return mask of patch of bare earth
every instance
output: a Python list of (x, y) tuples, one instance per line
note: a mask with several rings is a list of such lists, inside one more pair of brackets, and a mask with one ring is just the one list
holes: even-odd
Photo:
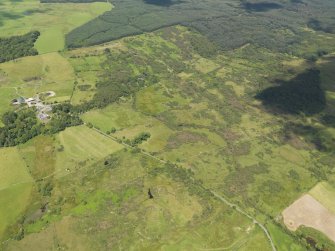
[(323, 233), (327, 236), (332, 240), (335, 241), (335, 215), (332, 213), (310, 195), (306, 194), (297, 200), (287, 208), (282, 213), (284, 219), (284, 223), (289, 229), (293, 231), (297, 230), (299, 226), (304, 225), (304, 226), (313, 228)]

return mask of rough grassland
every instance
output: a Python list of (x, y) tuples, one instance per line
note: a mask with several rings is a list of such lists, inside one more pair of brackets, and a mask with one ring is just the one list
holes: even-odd
[[(116, 164), (111, 168), (98, 164), (58, 179), (55, 183), (54, 190), (51, 196), (49, 208), (62, 207), (61, 211), (50, 210), (41, 218), (30, 225), (41, 226), (36, 233), (28, 234), (22, 241), (11, 241), (6, 245), (5, 250), (47, 250), (66, 247), (72, 250), (114, 250), (114, 247), (122, 247), (127, 250), (183, 250), (214, 249), (223, 247), (240, 248), (244, 250), (270, 250), (265, 236), (251, 221), (210, 197), (206, 199), (191, 191), (186, 184), (159, 173), (148, 175), (148, 171), (161, 166), (161, 163), (138, 154), (134, 154), (126, 151), (120, 151), (112, 156)], [(155, 198), (150, 201), (147, 196), (147, 190), (150, 186)], [(58, 220), (52, 220), (55, 216)]]
[(143, 124), (147, 120), (146, 116), (138, 113), (132, 109), (130, 101), (129, 103), (113, 104), (103, 109), (97, 110), (92, 110), (82, 115), (82, 119), (86, 122), (92, 123), (95, 127), (99, 128), (105, 132), (110, 131), (113, 127), (118, 130), (123, 130), (123, 129)]
[(0, 32), (1, 36), (10, 36), (23, 34), (33, 30), (37, 30), (41, 32), (41, 35), (37, 41), (35, 46), (39, 53), (44, 53), (58, 51), (64, 49), (65, 39), (65, 35), (73, 29), (83, 24), (105, 12), (111, 9), (111, 5), (108, 3), (102, 3), (76, 4), (71, 3), (65, 4), (42, 4), (37, 0), (14, 1), (6, 0), (1, 2), (1, 7), (0, 20), (2, 24), (0, 27)]
[(48, 176), (54, 172), (55, 166), (55, 154), (56, 152), (54, 138), (50, 136), (41, 135), (33, 139), (22, 145), (18, 146), (20, 154), (24, 160), (32, 176), (36, 180), (42, 179)]

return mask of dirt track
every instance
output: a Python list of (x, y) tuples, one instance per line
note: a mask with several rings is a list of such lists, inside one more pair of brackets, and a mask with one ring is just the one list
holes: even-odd
[(326, 235), (332, 240), (335, 241), (335, 215), (332, 213), (310, 195), (306, 194), (297, 200), (287, 208), (283, 211), (284, 223), (290, 230), (294, 231), (298, 229), (298, 227), (302, 225), (313, 228), (320, 231)]

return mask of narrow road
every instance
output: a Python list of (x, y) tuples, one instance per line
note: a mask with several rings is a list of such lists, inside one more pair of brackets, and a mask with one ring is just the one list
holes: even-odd
[(274, 251), (276, 251), (276, 248), (272, 239), (268, 231), (265, 226), (258, 221), (235, 204), (232, 203), (212, 190), (210, 190), (213, 195), (220, 200), (243, 215), (252, 220), (254, 224), (256, 224), (262, 229), (269, 241), (272, 249)]
[[(222, 196), (218, 194), (215, 191), (211, 190), (209, 191), (218, 199), (222, 202), (240, 213), (248, 218), (253, 221), (253, 223), (259, 226), (265, 234), (267, 238), (268, 239), (272, 249), (272, 251), (277, 251), (277, 250), (271, 237), (270, 234), (264, 225), (258, 221), (253, 217), (243, 210), (237, 205), (233, 203), (230, 202)], [(152, 158), (161, 162), (162, 163), (167, 163), (167, 161), (161, 159), (147, 152), (143, 151), (141, 151), (142, 154)], [(99, 133), (117, 142), (117, 138), (114, 137), (105, 133), (98, 129), (94, 127), (91, 129), (93, 129)], [(123, 145), (129, 148), (135, 148), (123, 142), (122, 143)]]

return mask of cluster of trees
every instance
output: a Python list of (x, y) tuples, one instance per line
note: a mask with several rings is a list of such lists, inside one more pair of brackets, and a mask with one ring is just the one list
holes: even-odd
[(18, 112), (12, 112), (14, 111), (7, 112), (3, 115), (2, 120), (4, 127), (0, 127), (0, 147), (5, 147), (14, 146), (19, 144), (24, 143), (30, 139), (38, 135), (42, 132), (42, 125), (38, 123), (36, 116), (35, 110), (22, 110)]
[(141, 133), (132, 140), (131, 143), (132, 146), (136, 146), (140, 144), (144, 141), (147, 141), (151, 136), (152, 135), (148, 132), (143, 132)]
[(37, 31), (33, 31), (21, 36), (14, 36), (7, 38), (0, 38), (0, 63), (22, 57), (27, 56), (37, 55), (38, 53), (34, 46), (35, 41), (36, 41), (40, 34), (41, 33)]
[(36, 111), (32, 109), (26, 109), (20, 110), (16, 112), (12, 111), (7, 112), (3, 115), (2, 120), (4, 126), (0, 128), (0, 147), (8, 147), (13, 146), (24, 143), (36, 136), (42, 134), (52, 134), (64, 130), (65, 128), (82, 124), (82, 121), (79, 117), (77, 113), (73, 112), (72, 106), (68, 104), (62, 104), (55, 107), (51, 121), (47, 124), (43, 124), (39, 122), (36, 115)]
[(78, 113), (75, 110), (71, 104), (67, 103), (63, 103), (53, 107), (53, 113), (51, 121), (45, 126), (45, 128), (44, 132), (47, 133), (52, 133), (50, 134), (56, 133), (65, 129), (65, 128), (80, 125), (84, 122), (80, 119), (80, 118)]

